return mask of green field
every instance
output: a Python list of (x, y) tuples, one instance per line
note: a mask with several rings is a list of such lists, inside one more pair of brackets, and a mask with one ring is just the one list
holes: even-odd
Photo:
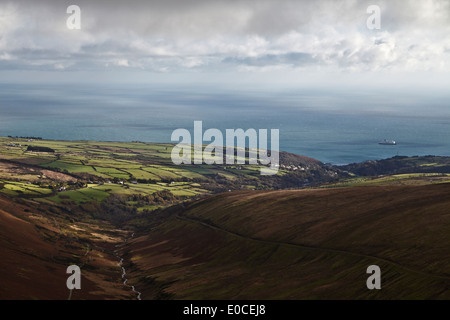
[[(130, 143), (112, 142), (35, 140), (29, 142), (25, 139), (5, 138), (0, 138), (0, 160), (4, 159), (24, 166), (23, 172), (19, 171), (13, 174), (8, 174), (8, 180), (0, 181), (0, 192), (9, 196), (26, 196), (32, 199), (34, 195), (39, 202), (60, 204), (64, 201), (70, 201), (77, 204), (87, 203), (93, 201), (101, 202), (112, 195), (129, 197), (135, 195), (146, 196), (165, 190), (171, 191), (173, 195), (183, 198), (187, 198), (210, 193), (199, 184), (191, 181), (195, 179), (205, 180), (215, 171), (189, 166), (175, 166), (171, 161), (171, 144)], [(66, 181), (60, 181), (61, 176), (43, 181), (43, 174), (39, 172), (39, 168), (46, 169), (68, 176), (68, 180), (72, 179), (81, 183), (82, 187), (72, 185)], [(28, 145), (51, 148), (55, 152), (27, 152)], [(157, 209), (158, 205), (146, 204), (138, 207), (139, 211)], [(27, 171), (29, 165), (38, 166), (33, 168), (33, 174)], [(9, 181), (9, 175), (12, 179), (21, 181)], [(17, 146), (9, 146), (12, 142)]]
[(450, 182), (450, 174), (444, 173), (445, 174), (437, 173), (412, 173), (410, 174), (402, 174), (386, 176), (374, 177), (356, 177), (349, 179), (345, 179), (336, 183), (322, 186), (323, 188), (338, 187), (370, 186), (379, 185), (421, 185), (425, 184), (448, 183)]
[[(350, 172), (338, 181), (329, 173), (338, 169), (325, 169), (319, 162), (315, 163), (295, 155), (288, 154), (287, 159), (296, 161), (299, 167), (308, 167), (312, 172), (290, 172), (287, 167), (281, 166), (277, 176), (270, 178), (261, 178), (260, 166), (247, 164), (197, 165), (174, 165), (171, 159), (173, 144), (82, 141), (29, 140), (24, 139), (0, 137), (0, 177), (1, 185), (0, 192), (12, 197), (26, 196), (28, 198), (36, 197), (39, 201), (59, 204), (65, 200), (78, 204), (88, 203), (92, 201), (103, 202), (111, 196), (121, 196), (129, 200), (134, 196), (147, 196), (169, 190), (179, 201), (203, 195), (234, 190), (296, 188), (309, 185), (314, 178), (321, 182), (329, 180), (333, 183), (320, 183), (325, 187), (367, 186), (385, 184), (415, 184), (448, 182), (450, 178), (447, 174), (411, 174), (370, 177), (359, 177)], [(165, 206), (162, 202), (154, 204), (141, 201), (135, 204), (139, 210)], [(416, 160), (420, 166), (428, 169), (440, 164), (433, 158), (429, 162)], [(50, 148), (53, 152), (38, 152), (26, 151), (29, 145)], [(41, 170), (47, 170), (44, 174)]]
[[(177, 166), (172, 163), (171, 156), (172, 144), (129, 143), (117, 142), (71, 141), (37, 140), (28, 143), (25, 139), (0, 138), (0, 155), (6, 159), (13, 159), (21, 163), (34, 164), (51, 169), (72, 173), (85, 173), (102, 178), (130, 179), (130, 178), (151, 180), (172, 179), (178, 179), (182, 178), (191, 179), (197, 178), (201, 179), (213, 174), (221, 173), (225, 176), (259, 174), (259, 166), (247, 165), (245, 169), (240, 170), (235, 169), (242, 166), (229, 166), (226, 170), (223, 165), (183, 165)], [(45, 147), (53, 149), (55, 153), (39, 152), (26, 152), (27, 145), (32, 145), (36, 147)], [(10, 143), (20, 144), (20, 147), (13, 147), (5, 146)]]

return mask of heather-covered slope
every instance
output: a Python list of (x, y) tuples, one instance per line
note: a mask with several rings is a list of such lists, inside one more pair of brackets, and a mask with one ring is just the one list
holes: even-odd
[[(267, 299), (345, 299), (366, 298), (389, 299), (418, 298), (423, 299), (450, 298), (450, 213), (450, 184), (421, 186), (384, 186), (341, 188), (335, 189), (257, 192), (252, 191), (220, 194), (194, 203), (185, 208), (174, 209), (159, 215), (152, 228), (132, 242), (127, 257), (133, 261), (135, 275), (141, 278), (140, 288), (144, 295), (161, 295), (175, 298), (238, 299), (262, 298)], [(367, 267), (373, 264), (380, 265), (382, 272), (382, 291), (371, 291), (366, 288)]]

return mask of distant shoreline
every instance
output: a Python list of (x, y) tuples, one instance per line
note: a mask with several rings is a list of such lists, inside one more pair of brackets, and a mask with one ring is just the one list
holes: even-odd
[[(32, 139), (38, 141), (70, 142), (96, 143), (96, 142), (100, 143), (129, 144), (141, 144), (162, 145), (166, 145), (175, 146), (177, 142), (162, 142), (140, 141), (135, 140), (129, 141), (102, 140), (78, 139), (49, 139), (40, 137), (32, 138), (34, 137), (14, 136), (4, 136), (0, 138), (1, 139), (19, 139), (26, 140)], [(407, 155), (398, 155), (391, 157), (386, 158), (370, 159), (365, 160), (358, 162), (339, 163), (325, 162), (318, 159), (305, 154), (300, 154), (282, 150), (279, 151), (282, 152), (310, 158), (319, 161), (325, 165), (328, 165), (336, 167), (343, 167), (355, 165), (364, 163), (373, 162), (377, 162), (390, 159), (401, 158), (425, 158), (429, 157), (448, 158), (450, 159), (450, 156), (444, 155), (431, 155), (427, 154), (419, 155), (421, 154)], [(206, 146), (207, 144), (203, 145)]]

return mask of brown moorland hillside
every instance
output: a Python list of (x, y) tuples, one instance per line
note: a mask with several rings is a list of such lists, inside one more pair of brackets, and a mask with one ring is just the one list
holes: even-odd
[[(0, 196), (0, 299), (53, 299), (64, 300), (69, 298), (73, 300), (84, 299), (134, 299), (135, 296), (128, 287), (123, 286), (120, 275), (121, 271), (117, 264), (116, 258), (111, 253), (116, 242), (121, 241), (119, 232), (117, 238), (107, 237), (101, 234), (105, 231), (98, 227), (95, 232), (86, 226), (59, 217), (45, 210), (37, 210), (37, 206), (33, 207)], [(81, 280), (81, 290), (73, 290), (72, 296), (66, 286), (66, 281), (69, 276), (66, 272), (67, 267), (73, 264), (82, 267)]]
[[(206, 299), (450, 299), (450, 183), (419, 186), (378, 186), (309, 190), (231, 192), (210, 197), (193, 203), (185, 207), (173, 208), (154, 217), (153, 226), (142, 231), (147, 233), (131, 241), (127, 256), (133, 263), (133, 277), (140, 279), (139, 287), (145, 298)], [(380, 266), (382, 274), (382, 289), (370, 291), (366, 288), (367, 267), (374, 264)]]

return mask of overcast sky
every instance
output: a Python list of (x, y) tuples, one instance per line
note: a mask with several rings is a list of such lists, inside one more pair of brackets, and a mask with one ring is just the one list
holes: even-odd
[[(0, 0), (0, 81), (29, 81), (31, 75), (45, 81), (73, 78), (80, 80), (84, 77), (97, 81), (107, 81), (115, 78), (135, 80), (188, 81), (192, 79), (229, 84), (235, 81), (252, 81), (285, 84), (314, 82), (333, 85), (347, 80), (368, 85), (374, 83), (396, 84), (400, 81), (432, 86), (450, 84), (450, 0), (423, 0), (358, 1), (354, 0), (284, 1), (265, 0), (251, 1), (217, 1), (183, 0), (175, 1), (99, 0), (44, 1), (18, 0), (10, 1)], [(68, 30), (66, 8), (73, 3), (81, 7), (81, 30)], [(365, 21), (371, 15), (366, 12), (368, 5), (378, 5), (381, 9), (381, 30), (369, 30)]]

